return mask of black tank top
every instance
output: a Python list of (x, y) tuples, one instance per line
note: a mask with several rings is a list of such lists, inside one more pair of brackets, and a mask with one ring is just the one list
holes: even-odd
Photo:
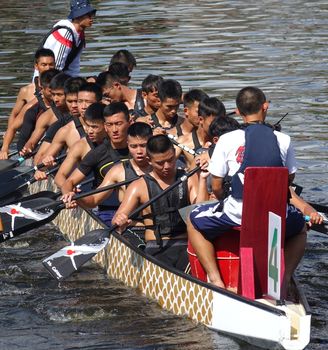
[(86, 133), (82, 124), (79, 118), (77, 117), (73, 117), (74, 124), (76, 129), (78, 132), (80, 136), (80, 138), (82, 138), (86, 136)]
[(192, 138), (194, 146), (193, 150), (196, 152), (198, 149), (202, 148), (202, 146), (199, 141), (197, 134), (196, 129), (192, 129)]

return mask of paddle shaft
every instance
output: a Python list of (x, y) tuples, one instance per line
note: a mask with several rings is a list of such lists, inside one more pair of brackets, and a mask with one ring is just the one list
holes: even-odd
[(177, 141), (177, 137), (171, 134), (167, 134), (167, 135), (173, 144), (190, 154), (195, 157), (198, 153), (199, 152), (196, 152), (192, 149), (185, 145), (180, 143)]
[[(130, 179), (120, 182), (106, 186), (92, 190), (88, 191), (84, 193), (74, 195), (71, 200), (78, 200), (95, 194), (109, 190), (126, 185), (134, 181), (140, 177), (136, 177), (131, 179)], [(64, 208), (65, 207), (65, 203), (61, 200), (49, 205), (45, 205), (34, 208), (36, 210), (37, 210), (54, 207), (59, 209), (59, 210)]]
[[(19, 174), (13, 177), (13, 179), (17, 178), (29, 173), (40, 169), (44, 167), (45, 166), (44, 163), (40, 163), (36, 165), (33, 168)], [(54, 158), (54, 162), (57, 162), (61, 160), (66, 157), (67, 154), (65, 153), (61, 155)]]

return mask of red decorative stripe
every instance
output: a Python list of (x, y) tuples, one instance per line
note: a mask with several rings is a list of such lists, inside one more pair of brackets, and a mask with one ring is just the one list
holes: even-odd
[(65, 38), (58, 32), (60, 31), (56, 31), (51, 34), (55, 37), (55, 39), (58, 41), (62, 44), (70, 48), (72, 48), (73, 44), (73, 42), (72, 41)]

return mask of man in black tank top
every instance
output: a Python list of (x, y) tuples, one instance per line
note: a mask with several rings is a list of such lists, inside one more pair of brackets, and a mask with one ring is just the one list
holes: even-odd
[[(114, 163), (120, 160), (128, 159), (129, 153), (127, 146), (127, 130), (130, 124), (128, 110), (125, 104), (121, 102), (114, 102), (104, 108), (105, 128), (108, 138), (104, 140), (103, 144), (89, 152), (83, 159), (79, 165), (70, 176), (62, 187), (62, 192), (65, 194), (73, 191), (74, 187), (84, 179), (88, 175), (93, 172), (95, 179), (95, 185), (98, 186)], [(105, 205), (101, 208), (103, 212), (108, 210), (110, 216), (115, 211), (119, 204), (117, 199)], [(64, 198), (70, 198), (70, 195), (69, 195)]]
[(50, 108), (39, 117), (37, 121), (36, 126), (31, 136), (22, 149), (20, 153), (22, 155), (26, 154), (33, 151), (36, 146), (41, 138), (49, 127), (49, 126), (53, 124), (60, 119), (63, 114), (68, 113), (68, 111), (65, 100), (64, 85), (65, 83), (70, 77), (64, 73), (59, 73), (51, 80), (50, 85), (51, 92), (52, 96), (52, 103)]
[[(127, 142), (131, 159), (119, 163), (113, 166), (107, 173), (101, 184), (97, 187), (99, 188), (103, 187), (131, 179), (135, 179), (138, 177), (150, 172), (152, 168), (150, 164), (146, 151), (146, 145), (148, 140), (152, 135), (152, 129), (147, 123), (137, 122), (129, 126)], [(109, 190), (82, 199), (78, 201), (78, 204), (88, 208), (94, 208), (108, 198), (114, 190)], [(125, 193), (127, 186), (122, 186), (116, 190), (118, 193), (120, 203), (121, 202)], [(70, 207), (75, 207), (76, 203), (73, 201), (70, 205)], [(105, 223), (109, 226), (111, 225), (111, 221)]]
[[(206, 148), (208, 146), (207, 143), (210, 142), (209, 131), (209, 127), (212, 121), (216, 118), (225, 118), (226, 112), (224, 104), (215, 97), (211, 98), (208, 97), (203, 100), (199, 102), (198, 112), (198, 116), (199, 122), (197, 127), (193, 129), (191, 133), (179, 137), (178, 142), (181, 144), (185, 145), (196, 152), (202, 148)], [(177, 157), (183, 152), (185, 159), (187, 167), (189, 169), (192, 165), (194, 160), (194, 156), (189, 153), (181, 148), (177, 148)]]
[[(26, 111), (20, 131), (17, 143), (17, 149), (20, 151), (30, 137), (35, 127), (36, 123), (38, 119), (43, 113), (49, 109), (51, 104), (52, 98), (50, 86), (50, 83), (53, 77), (59, 73), (59, 71), (55, 69), (50, 69), (40, 74), (39, 81), (39, 90), (40, 95), (37, 99), (37, 103), (32, 107)], [(42, 90), (42, 95), (40, 94)]]
[(128, 108), (130, 114), (133, 115), (134, 111), (144, 108), (144, 102), (141, 94), (141, 90), (137, 91), (128, 87), (128, 83), (130, 79), (128, 68), (125, 64), (118, 62), (111, 64), (106, 72), (102, 72), (97, 78), (96, 83), (101, 87), (103, 95), (103, 102), (107, 104), (111, 102), (121, 102), (125, 103)]
[[(64, 87), (65, 101), (68, 112), (67, 114), (59, 116), (58, 114), (59, 119), (48, 128), (46, 132), (41, 145), (35, 157), (34, 162), (36, 164), (40, 163), (47, 156), (53, 155), (54, 156), (58, 154), (59, 152), (66, 144), (69, 148), (76, 140), (67, 135), (68, 131), (63, 127), (71, 122), (72, 126), (74, 120), (78, 120), (80, 114), (77, 101), (78, 99), (78, 92), (82, 85), (86, 83), (85, 79), (78, 77), (76, 78), (70, 78), (65, 82)], [(52, 166), (50, 163), (48, 166)]]
[(142, 119), (138, 120), (148, 122), (151, 126), (155, 128), (155, 134), (167, 132), (179, 136), (183, 134), (191, 131), (192, 126), (185, 118), (179, 117), (177, 113), (181, 102), (182, 92), (181, 84), (177, 81), (172, 79), (164, 80), (160, 83), (158, 94), (161, 104), (156, 113), (154, 113), (148, 118)]
[[(61, 188), (69, 176), (72, 172), (86, 155), (89, 151), (102, 144), (106, 134), (104, 127), (104, 122), (103, 111), (105, 106), (101, 103), (97, 102), (90, 105), (87, 109), (84, 116), (84, 121), (86, 129), (86, 135), (81, 138), (70, 147), (68, 154), (64, 161), (57, 172), (55, 178), (55, 182), (58, 187)], [(51, 156), (45, 158), (44, 162), (46, 163), (49, 158), (53, 165), (54, 158)]]
[[(42, 145), (38, 154), (41, 153), (40, 160), (41, 161), (48, 165), (52, 165), (53, 158), (65, 147), (69, 149), (80, 139), (84, 137), (86, 134), (84, 129), (85, 125), (84, 119), (86, 110), (89, 106), (101, 100), (101, 90), (95, 83), (83, 83), (84, 79), (77, 94), (77, 98), (78, 116), (76, 112), (72, 119), (58, 130), (49, 147), (44, 150)], [(99, 111), (91, 112), (89, 117), (94, 120), (93, 115), (98, 113), (100, 121), (101, 129), (103, 129), (103, 115), (102, 117), (103, 108), (99, 107)], [(75, 80), (80, 78), (71, 78)]]
[[(145, 252), (157, 258), (169, 266), (184, 270), (188, 262), (186, 249), (187, 245), (186, 232), (186, 227), (179, 215), (178, 209), (195, 202), (204, 200), (203, 195), (206, 185), (206, 181), (198, 181), (198, 176), (194, 175), (160, 199), (141, 213), (144, 219), (146, 244)], [(157, 135), (150, 138), (147, 143), (147, 153), (150, 159), (153, 169), (149, 174), (133, 182), (128, 188), (126, 192), (121, 205), (113, 219), (112, 223), (119, 226), (122, 233), (131, 222), (128, 218), (128, 215), (141, 204), (145, 203), (153, 196), (167, 188), (177, 180), (184, 172), (176, 169), (176, 160), (174, 147), (166, 135)]]
[[(158, 91), (160, 83), (163, 81), (163, 78), (160, 76), (149, 74), (142, 82), (142, 86), (141, 90), (143, 99), (146, 101), (146, 105), (142, 109), (138, 109), (138, 110), (134, 112), (134, 118), (149, 116), (156, 113), (161, 104), (161, 102), (158, 96)], [(141, 118), (140, 121), (144, 121)]]
[[(3, 142), (0, 151), (0, 159), (8, 159), (8, 150), (15, 136), (16, 131), (19, 129), (23, 122), (25, 114), (33, 105), (38, 102), (38, 98), (36, 98), (36, 94), (40, 89), (38, 80), (34, 80), (33, 82), (20, 88), (14, 105), (8, 119), (8, 126), (4, 136)], [(55, 57), (53, 52), (48, 49), (38, 49), (34, 56), (34, 69), (39, 72), (40, 75), (45, 72), (54, 68), (55, 68)], [(18, 149), (19, 151), (30, 136), (29, 134), (26, 139)], [(49, 98), (51, 95), (50, 90), (49, 92)], [(34, 129), (35, 122), (33, 126)], [(48, 84), (49, 86), (50, 80)]]

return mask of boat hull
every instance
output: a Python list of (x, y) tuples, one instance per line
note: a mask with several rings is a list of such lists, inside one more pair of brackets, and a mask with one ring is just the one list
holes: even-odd
[[(158, 302), (161, 307), (172, 312), (177, 315), (185, 316), (214, 330), (234, 336), (249, 343), (263, 348), (304, 349), (310, 340), (310, 332), (311, 314), (305, 298), (300, 292), (300, 303), (276, 307), (274, 302), (270, 302), (266, 300), (254, 301), (242, 297), (228, 291), (217, 288), (174, 269), (170, 269), (152, 257), (146, 256), (144, 252), (133, 246), (123, 237), (113, 231), (106, 248), (96, 255), (94, 259), (98, 264), (106, 270), (108, 276), (118, 280), (130, 287), (139, 289), (145, 296)], [(70, 241), (74, 241), (89, 231), (105, 227), (92, 212), (79, 208), (72, 210), (64, 210), (52, 221)], [(51, 178), (46, 182), (39, 183), (32, 185), (31, 192), (38, 192), (42, 190), (57, 190)]]

